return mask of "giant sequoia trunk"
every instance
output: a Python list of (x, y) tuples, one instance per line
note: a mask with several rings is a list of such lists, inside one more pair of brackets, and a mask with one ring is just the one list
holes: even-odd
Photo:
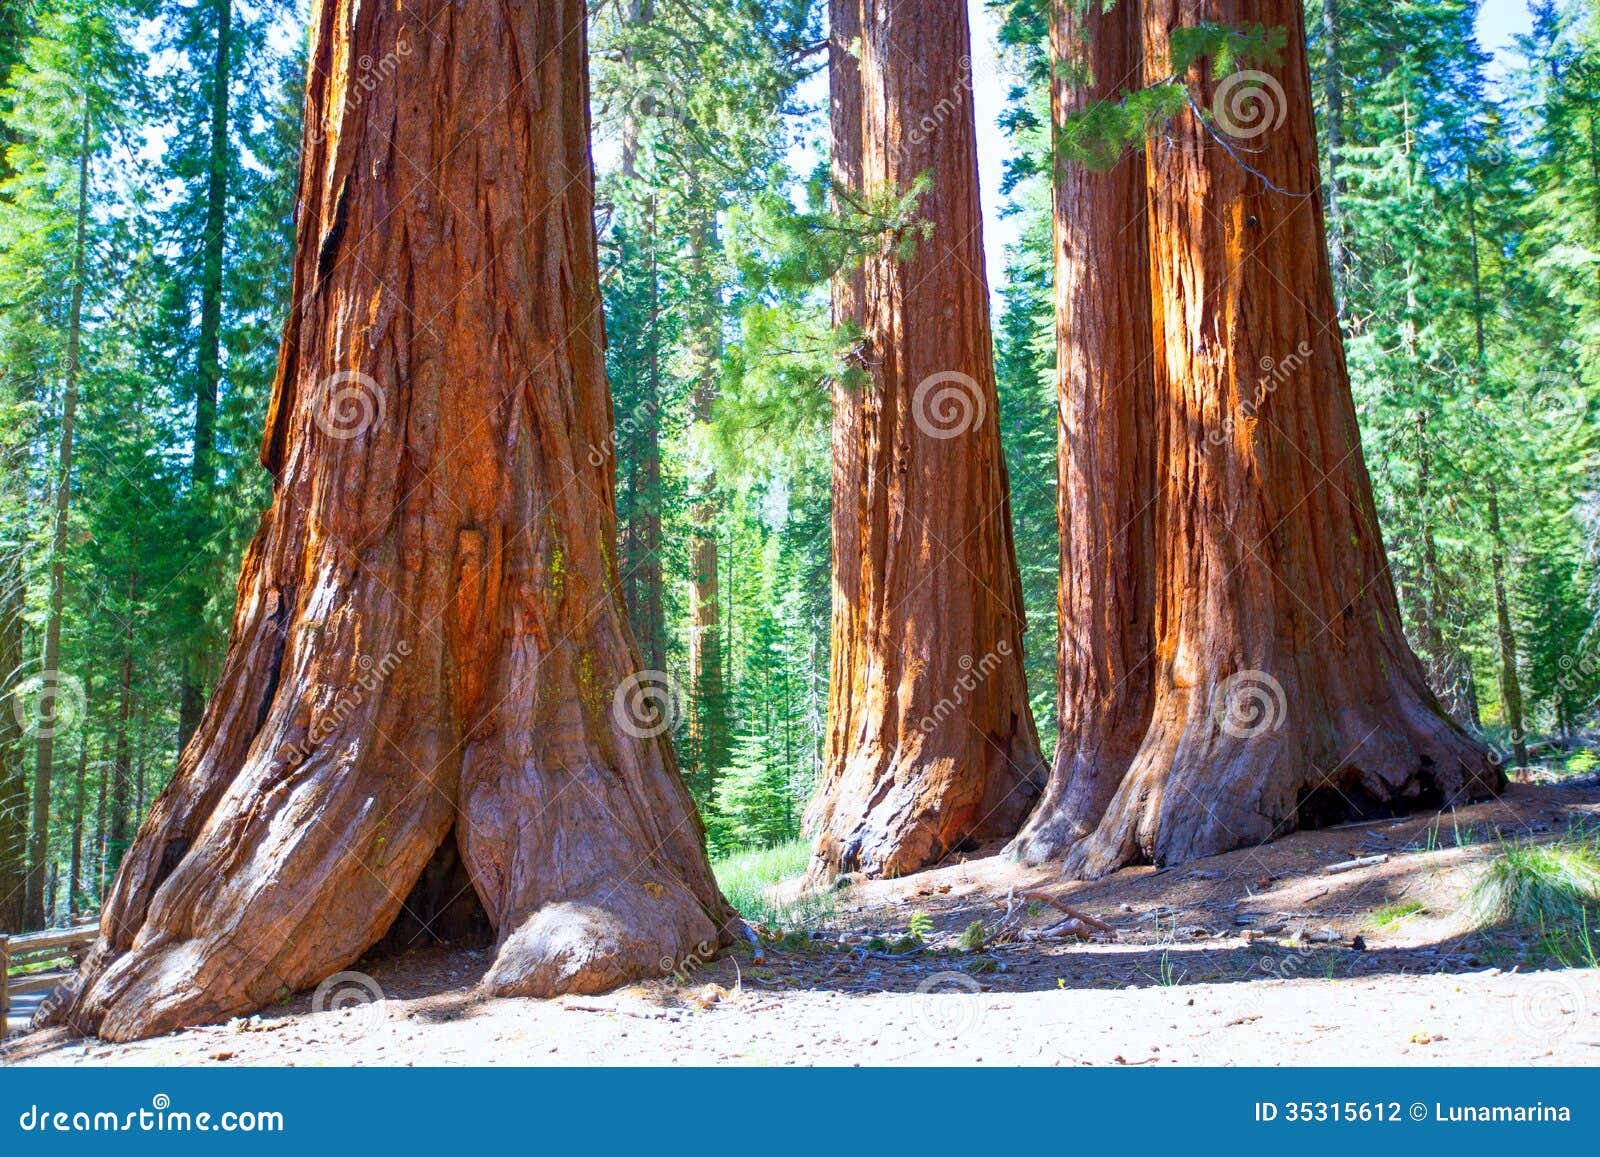
[(313, 13), (293, 299), (263, 453), (276, 493), (243, 565), (226, 671), (178, 770), (127, 854), (69, 1017), (80, 1028), (124, 1040), (253, 1009), (348, 965), (384, 935), (406, 901), (421, 924), (448, 907), (423, 869), (459, 858), (498, 940), (487, 992), (537, 995), (606, 989), (722, 939), (731, 914), (710, 876), (699, 824), (649, 700), (617, 590), (610, 410), (601, 356), (582, 0), (361, 5), (320, 0)]
[[(964, 6), (939, 0), (836, 0), (832, 7), (835, 176), (846, 197), (908, 190), (921, 173), (932, 172), (932, 186), (917, 211), (931, 229), (908, 259), (887, 244), (836, 284), (836, 314), (864, 330), (857, 361), (868, 383), (845, 382), (836, 390), (834, 432), (834, 614), (827, 759), (820, 791), (807, 818), (815, 835), (814, 879), (843, 870), (896, 876), (928, 865), (971, 841), (1013, 835), (1037, 796), (1044, 768), (1027, 699), (1022, 661), (1023, 603), (1012, 538), (1007, 477), (1000, 445), (981, 234), (968, 32)], [(859, 34), (859, 62), (850, 52)]]
[[(1502, 782), (1486, 753), (1443, 713), (1407, 643), (1376, 521), (1338, 330), (1321, 209), (1301, 3), (1297, 0), (1144, 0), (1144, 47), (1149, 75), (1165, 74), (1172, 29), (1202, 21), (1287, 28), (1288, 46), (1269, 83), (1250, 94), (1199, 71), (1190, 78), (1199, 104), (1217, 109), (1213, 127), (1186, 110), (1149, 155), (1158, 453), (1155, 557), (1156, 639), (1150, 726), (1096, 829), (1070, 851), (1068, 868), (1093, 877), (1134, 861), (1169, 864), (1264, 841), (1299, 827), (1466, 801), (1494, 792)], [(1222, 141), (1231, 124), (1252, 134), (1247, 151)]]
[[(1106, 171), (1094, 171), (1059, 149), (1055, 162), (1056, 335), (1059, 406), (1058, 506), (1061, 534), (1060, 638), (1058, 696), (1059, 740), (1047, 793), (1012, 848), (1029, 863), (1057, 857), (1097, 824), (1142, 742), (1150, 717), (1153, 661), (1154, 395), (1144, 155), (1128, 154)], [(1111, 8), (1083, 0), (1052, 0), (1052, 120), (1061, 132), (1068, 116), (1141, 86), (1143, 75), (1138, 4), (1127, 0)]]

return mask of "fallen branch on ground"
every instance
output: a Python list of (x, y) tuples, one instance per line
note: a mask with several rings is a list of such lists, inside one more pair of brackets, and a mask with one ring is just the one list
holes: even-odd
[(1066, 904), (1060, 900), (1041, 892), (1029, 892), (1021, 894), (1024, 900), (1050, 904), (1066, 915), (1080, 921), (1092, 928), (1114, 934), (1118, 931), (1111, 925)]

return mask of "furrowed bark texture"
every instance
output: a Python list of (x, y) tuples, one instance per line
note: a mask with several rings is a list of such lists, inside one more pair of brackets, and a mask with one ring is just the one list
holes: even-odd
[(262, 458), (276, 480), (275, 499), (243, 564), (226, 671), (180, 766), (127, 854), (68, 1020), (112, 1040), (131, 1039), (251, 1010), (348, 966), (385, 934), (431, 861), (459, 855), (498, 942), (487, 992), (536, 995), (603, 990), (724, 940), (731, 913), (711, 878), (699, 823), (666, 741), (629, 681), (640, 662), (617, 591), (610, 412), (596, 271), (582, 0), (374, 5), (320, 0), (313, 12), (294, 292)]
[[(1142, 742), (1150, 719), (1154, 649), (1155, 399), (1144, 154), (1131, 152), (1105, 172), (1093, 171), (1061, 151), (1055, 160), (1054, 217), (1059, 425), (1058, 512), (1061, 530), (1060, 640), (1058, 702), (1060, 740), (1046, 794), (1010, 850), (1028, 863), (1057, 858), (1096, 826)], [(1052, 118), (1059, 132), (1068, 116), (1144, 84), (1139, 5), (1126, 0), (1111, 8), (1082, 0), (1052, 0)]]
[[(1229, 150), (1188, 110), (1152, 149), (1149, 168), (1159, 441), (1156, 549), (1156, 654), (1152, 719), (1144, 743), (1097, 827), (1067, 858), (1070, 871), (1094, 877), (1128, 863), (1174, 864), (1336, 820), (1460, 802), (1492, 794), (1503, 782), (1484, 750), (1443, 713), (1403, 635), (1394, 588), (1378, 529), (1339, 336), (1322, 217), (1301, 3), (1297, 0), (1145, 0), (1145, 54), (1151, 76), (1167, 67), (1171, 29), (1200, 22), (1287, 28), (1287, 48), (1258, 97), (1270, 127)], [(1191, 75), (1198, 103), (1217, 110), (1217, 132), (1251, 118), (1209, 74)]]
[(971, 841), (1011, 836), (1037, 797), (1044, 768), (1027, 700), (1022, 661), (1023, 610), (1010, 521), (1008, 480), (1000, 443), (981, 235), (968, 31), (964, 7), (931, 0), (868, 0), (833, 5), (836, 65), (851, 22), (859, 26), (859, 70), (843, 66), (835, 75), (836, 176), (844, 188), (871, 196), (909, 190), (920, 173), (934, 178), (917, 211), (933, 228), (907, 259), (887, 245), (867, 258), (859, 277), (839, 280), (836, 310), (842, 319), (858, 318), (865, 334), (858, 361), (870, 382), (840, 385), (834, 431), (835, 604), (828, 754), (820, 790), (807, 819), (817, 840), (811, 872), (815, 880), (846, 870), (890, 877), (923, 868)]

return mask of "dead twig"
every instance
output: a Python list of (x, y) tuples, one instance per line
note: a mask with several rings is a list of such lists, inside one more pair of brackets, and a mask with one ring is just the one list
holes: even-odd
[(1067, 904), (1056, 898), (1041, 892), (1028, 892), (1021, 895), (1023, 900), (1050, 904), (1066, 915), (1080, 921), (1092, 928), (1105, 932), (1115, 934), (1118, 930), (1113, 926)]

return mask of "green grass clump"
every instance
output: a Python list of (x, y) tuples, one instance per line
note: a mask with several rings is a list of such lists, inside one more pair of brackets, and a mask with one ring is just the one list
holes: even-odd
[(1592, 750), (1585, 748), (1577, 751), (1568, 756), (1565, 762), (1565, 770), (1568, 775), (1575, 776), (1587, 775), (1600, 766), (1600, 757)]
[(1411, 917), (1426, 911), (1425, 904), (1413, 899), (1394, 902), (1378, 908), (1371, 917), (1371, 923), (1374, 927), (1385, 928), (1392, 927)]
[(1600, 847), (1592, 840), (1566, 840), (1552, 844), (1507, 844), (1490, 862), (1468, 895), (1469, 912), (1481, 925), (1508, 925), (1557, 933), (1567, 930), (1582, 932), (1590, 915), (1600, 913)]
[(751, 925), (762, 924), (774, 930), (819, 924), (833, 914), (832, 896), (825, 892), (807, 895), (793, 902), (778, 902), (769, 893), (773, 885), (803, 875), (809, 861), (810, 847), (807, 841), (799, 840), (764, 849), (741, 852), (713, 861), (712, 868), (724, 895)]

